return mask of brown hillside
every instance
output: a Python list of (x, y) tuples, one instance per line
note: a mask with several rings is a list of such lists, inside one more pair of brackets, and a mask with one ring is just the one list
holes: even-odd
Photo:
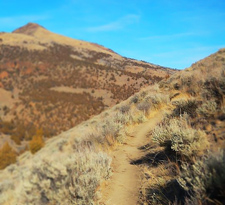
[[(210, 205), (215, 204), (224, 204), (225, 198), (225, 173), (225, 140), (224, 136), (225, 126), (224, 122), (225, 118), (224, 100), (225, 94), (225, 48), (194, 64), (189, 68), (173, 75), (157, 84), (147, 87), (115, 106), (61, 134), (45, 141), (44, 146), (33, 155), (28, 151), (17, 157), (16, 162), (0, 171), (0, 204), (68, 204), (80, 204), (84, 205), (99, 204), (109, 205), (118, 204), (150, 204), (156, 205), (179, 204), (183, 205), (196, 204)], [(11, 124), (6, 123), (4, 129), (10, 129)], [(43, 136), (43, 131), (39, 130), (36, 135)]]
[(73, 39), (52, 33), (41, 26), (32, 22), (10, 33), (0, 33), (0, 111), (0, 133), (10, 136), (17, 144), (15, 147), (18, 151), (25, 148), (24, 142), (31, 140), (36, 129), (42, 128), (44, 132), (44, 138), (53, 136), (71, 128), (121, 101), (126, 99), (142, 88), (157, 82), (166, 77), (167, 78), (176, 71), (168, 68), (164, 68), (156, 65), (125, 58), (108, 49), (96, 44)]

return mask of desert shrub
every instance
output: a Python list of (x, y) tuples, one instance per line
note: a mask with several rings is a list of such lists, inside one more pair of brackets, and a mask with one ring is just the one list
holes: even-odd
[(181, 75), (181, 82), (183, 86), (189, 86), (187, 87), (191, 86), (193, 78), (192, 76), (187, 76), (189, 75), (185, 76), (187, 75)]
[(84, 149), (84, 150), (70, 154), (63, 154), (55, 160), (47, 159), (49, 160), (42, 160), (33, 166), (26, 178), (28, 180), (23, 183), (23, 187), (20, 199), (20, 204), (68, 204), (66, 205), (74, 204), (87, 205), (92, 204), (99, 199), (99, 194), (97, 190), (103, 180), (108, 178), (110, 174), (110, 166), (111, 160), (105, 153), (99, 152), (99, 153), (91, 151), (88, 149)]
[(21, 140), (20, 136), (19, 136), (15, 133), (14, 133), (10, 136), (11, 138), (17, 145), (21, 145)]
[(145, 115), (143, 114), (144, 113), (139, 111), (135, 113), (132, 115), (132, 122), (135, 123), (139, 123), (137, 124), (145, 122), (147, 119)]
[(130, 103), (130, 104), (134, 103), (135, 104), (139, 102), (140, 100), (139, 101), (139, 96), (137, 94), (135, 95), (132, 97), (131, 96)]
[(34, 135), (32, 139), (29, 143), (29, 147), (32, 154), (36, 153), (38, 151), (44, 146), (44, 142), (42, 134), (44, 132), (41, 130), (37, 130), (36, 135)]
[(121, 123), (118, 123), (113, 120), (106, 120), (102, 127), (102, 134), (105, 136), (111, 136), (115, 138), (117, 138), (115, 137), (119, 134), (118, 133), (122, 127)]
[(113, 120), (106, 120), (102, 127), (102, 131), (101, 132), (102, 136), (104, 136), (105, 140), (108, 144), (109, 145), (111, 146), (112, 145), (116, 142), (120, 132), (123, 126), (120, 122), (117, 122), (112, 119)]
[(13, 128), (14, 130), (15, 126), (13, 122), (3, 121), (2, 121), (0, 125), (0, 131), (5, 134), (12, 134), (13, 132)]
[(16, 162), (16, 158), (17, 156), (16, 152), (12, 149), (8, 143), (6, 142), (3, 146), (0, 151), (0, 169), (3, 169), (9, 165)]
[(203, 98), (207, 99), (205, 100), (210, 100), (214, 99), (217, 104), (219, 105), (223, 104), (223, 97), (225, 94), (225, 87), (224, 78), (219, 79), (215, 78), (208, 78), (204, 83), (203, 87), (204, 89), (202, 93)]
[[(225, 198), (225, 151), (220, 151), (216, 153), (211, 153), (203, 159), (198, 161), (192, 165), (188, 164), (183, 164), (182, 167), (183, 171), (178, 179), (178, 183), (189, 193), (189, 199), (187, 199), (188, 204), (213, 204), (212, 201), (216, 204), (221, 204), (217, 201), (224, 202)], [(199, 203), (193, 203), (197, 201)]]
[(196, 117), (196, 110), (198, 106), (197, 101), (195, 100), (190, 100), (184, 101), (186, 100), (179, 100), (181, 101), (177, 101), (173, 102), (173, 105), (176, 105), (176, 107), (173, 111), (173, 116), (177, 117), (185, 113), (186, 113), (190, 116), (192, 117)]
[(123, 114), (119, 112), (118, 111), (115, 115), (113, 120), (118, 123), (121, 124), (126, 125), (131, 123), (133, 119), (133, 118), (130, 112), (128, 112), (125, 114)]
[(137, 109), (144, 112), (144, 113), (148, 114), (149, 112), (149, 108), (150, 110), (151, 104), (150, 103), (146, 101), (143, 101), (138, 104), (137, 105)]
[(128, 112), (129, 112), (130, 108), (130, 105), (124, 105), (120, 107), (120, 112), (124, 114)]
[(209, 117), (213, 115), (217, 110), (217, 105), (215, 101), (207, 101), (207, 102), (203, 104), (197, 109), (197, 113), (204, 116), (205, 117)]
[(19, 145), (20, 145), (22, 140), (25, 138), (25, 134), (27, 131), (27, 127), (22, 123), (17, 123), (16, 126), (16, 128), (13, 132), (11, 136), (11, 139), (14, 140), (15, 143)]
[(122, 144), (123, 143), (126, 141), (128, 133), (127, 134), (126, 128), (121, 130), (120, 131), (117, 137), (117, 141)]
[(186, 114), (179, 117), (180, 118), (175, 118), (164, 120), (164, 122), (158, 125), (153, 131), (153, 141), (154, 141), (162, 146), (166, 147), (166, 149), (171, 149), (178, 153), (179, 154), (190, 158), (191, 156), (195, 156), (199, 154), (208, 147), (208, 142), (206, 138), (206, 134), (203, 131), (194, 129), (190, 126), (187, 115)]
[(160, 93), (156, 93), (158, 94), (146, 96), (146, 100), (151, 103), (151, 107), (155, 109), (159, 109), (163, 104), (168, 104), (169, 102), (169, 95), (164, 94)]

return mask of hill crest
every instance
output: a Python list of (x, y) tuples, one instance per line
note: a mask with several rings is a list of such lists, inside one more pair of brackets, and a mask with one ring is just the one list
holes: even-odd
[(47, 29), (46, 29), (42, 26), (38, 24), (34, 23), (29, 23), (13, 31), (12, 33), (19, 33), (21, 34), (32, 35), (39, 29), (47, 31)]

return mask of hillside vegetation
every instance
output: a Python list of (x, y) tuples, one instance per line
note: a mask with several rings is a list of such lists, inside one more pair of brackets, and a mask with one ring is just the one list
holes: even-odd
[[(122, 200), (127, 202), (132, 196), (128, 193), (121, 197), (122, 189), (128, 184), (118, 185), (110, 179), (118, 180), (121, 178), (112, 176), (128, 172), (125, 168), (120, 172), (115, 160), (113, 152), (127, 150), (132, 146), (143, 155), (139, 158), (124, 158), (133, 166), (138, 167), (139, 173), (135, 187), (129, 187), (129, 190), (137, 190), (140, 198), (131, 204), (224, 204), (225, 200), (225, 171), (224, 167), (225, 129), (225, 106), (224, 102), (225, 90), (225, 48), (216, 53), (194, 64), (189, 68), (173, 75), (169, 78), (146, 88), (126, 100), (83, 123), (46, 141), (45, 146), (33, 155), (29, 152), (25, 152), (18, 158), (16, 163), (9, 166), (0, 172), (0, 204), (111, 204), (115, 204), (115, 198), (127, 197)], [(135, 130), (140, 131), (145, 128), (145, 132), (141, 132), (146, 138), (142, 146), (135, 144), (138, 140)], [(161, 117), (159, 122), (154, 121), (159, 113)], [(105, 190), (110, 188), (111, 192), (105, 195)], [(110, 193), (118, 193), (118, 196), (109, 196)], [(133, 144), (129, 145), (130, 140)], [(111, 186), (112, 182), (116, 185)]]
[(99, 45), (69, 38), (55, 34), (36, 24), (30, 23), (16, 30), (12, 33), (0, 33), (0, 143), (1, 148), (6, 140), (12, 148), (16, 151), (18, 155), (29, 147), (29, 141), (31, 141), (37, 130), (43, 129), (43, 140), (47, 139), (69, 129), (126, 99), (143, 88), (168, 77), (176, 71), (171, 69), (148, 63), (122, 57), (109, 49)]

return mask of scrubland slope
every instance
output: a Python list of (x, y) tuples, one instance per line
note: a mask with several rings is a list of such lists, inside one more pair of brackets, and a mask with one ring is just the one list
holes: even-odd
[(148, 86), (165, 78), (176, 72), (176, 70), (171, 69), (145, 62), (123, 57), (109, 49), (96, 44), (70, 38), (51, 32), (37, 24), (30, 23), (10, 33), (0, 33), (0, 149), (6, 141), (14, 150), (18, 155), (25, 150), (36, 134), (36, 132), (42, 130), (42, 138), (47, 139), (69, 129), (126, 99), (144, 87)]
[[(224, 166), (224, 153), (225, 111), (224, 107), (225, 83), (225, 48), (194, 64), (189, 68), (173, 75), (157, 84), (146, 88), (117, 105), (63, 133), (46, 141), (46, 145), (33, 156), (28, 152), (23, 153), (16, 162), (0, 172), (0, 204), (118, 204), (136, 203), (147, 204), (223, 204), (225, 199), (224, 188), (225, 181)], [(130, 183), (127, 176), (131, 177)]]

